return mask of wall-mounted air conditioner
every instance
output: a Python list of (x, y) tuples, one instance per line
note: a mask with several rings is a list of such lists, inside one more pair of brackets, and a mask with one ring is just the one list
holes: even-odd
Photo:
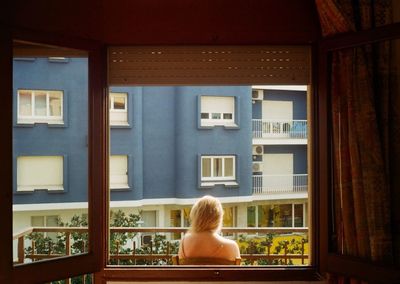
[(262, 172), (263, 170), (263, 166), (262, 162), (253, 162), (252, 168), (252, 172)]
[(264, 96), (263, 90), (252, 90), (252, 100), (263, 100), (263, 96)]
[(150, 244), (152, 241), (152, 236), (150, 233), (149, 235), (145, 234), (141, 236), (142, 240), (140, 241), (142, 241), (142, 245), (150, 245)]
[(261, 155), (265, 152), (262, 151), (264, 150), (262, 145), (253, 145), (252, 150), (253, 155)]

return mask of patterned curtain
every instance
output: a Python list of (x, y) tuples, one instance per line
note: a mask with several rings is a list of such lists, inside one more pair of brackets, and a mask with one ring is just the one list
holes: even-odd
[[(395, 172), (395, 162), (399, 157), (394, 148), (398, 149), (400, 144), (394, 145), (394, 139), (399, 140), (399, 123), (394, 125), (393, 120), (399, 122), (399, 106), (398, 92), (393, 92), (391, 72), (392, 48), (390, 41), (340, 50), (332, 53), (330, 90), (331, 94), (334, 159), (334, 191), (335, 223), (337, 235), (336, 246), (338, 253), (358, 257), (375, 262), (386, 264), (393, 264), (392, 222), (391, 218), (393, 203), (391, 205), (392, 190), (398, 190), (399, 186), (394, 187), (391, 177)], [(329, 36), (341, 33), (370, 29), (391, 23), (392, 19), (391, 0), (315, 0), (320, 19), (323, 36)], [(331, 283), (362, 283), (355, 280), (331, 275)]]

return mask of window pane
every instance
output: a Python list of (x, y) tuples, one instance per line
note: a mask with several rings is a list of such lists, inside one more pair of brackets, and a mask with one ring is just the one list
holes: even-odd
[(142, 211), (141, 214), (141, 219), (143, 222), (143, 227), (155, 227), (156, 225), (156, 211), (152, 211), (154, 210), (150, 211)]
[(258, 209), (258, 227), (272, 227), (273, 225), (273, 213), (272, 209), (268, 208), (270, 207), (266, 205), (259, 205), (257, 209)]
[[(301, 249), (302, 239), (307, 237), (307, 228), (298, 228), (293, 232), (294, 223), (292, 214), (294, 203), (307, 203), (307, 145), (306, 136), (290, 136), (294, 128), (283, 128), (284, 122), (291, 125), (294, 113), (307, 129), (307, 93), (304, 85), (301, 90), (276, 90), (272, 88), (265, 91), (262, 86), (111, 86), (112, 92), (128, 92), (134, 109), (126, 111), (135, 118), (134, 127), (122, 129), (110, 127), (110, 153), (128, 153), (132, 157), (132, 167), (127, 171), (134, 176), (133, 190), (111, 190), (110, 195), (110, 211), (121, 210), (126, 215), (110, 223), (110, 264), (129, 265), (171, 265), (170, 261), (163, 256), (168, 249), (171, 254), (177, 254), (179, 246), (179, 241), (187, 230), (191, 207), (197, 198), (208, 194), (220, 198), (224, 209), (222, 235), (237, 242), (246, 265), (301, 265)], [(269, 117), (271, 109), (262, 105), (267, 98), (273, 101), (290, 101), (293, 108), (291, 112), (286, 108), (272, 109), (274, 117)], [(280, 132), (289, 132), (286, 136), (271, 137), (272, 125), (276, 121)], [(263, 96), (253, 101), (250, 94), (255, 87), (262, 90)], [(284, 261), (284, 244), (290, 242), (287, 248), (291, 255)], [(216, 125), (231, 126), (236, 118), (240, 127), (211, 127)], [(116, 243), (118, 233), (123, 231), (126, 238)], [(268, 251), (266, 246), (270, 242), (274, 243), (269, 252), (274, 256), (265, 257)], [(305, 244), (304, 262), (307, 263), (309, 245)], [(259, 164), (258, 172), (252, 172), (252, 162)], [(263, 132), (263, 125), (270, 125), (270, 133)], [(142, 228), (155, 223), (155, 229)], [(289, 155), (292, 159), (282, 159), (282, 155)], [(262, 151), (255, 151), (253, 146), (258, 146)], [(131, 254), (135, 243), (136, 255)], [(132, 228), (119, 228), (113, 232), (115, 226)], [(147, 258), (152, 247), (153, 255)], [(272, 154), (281, 158), (271, 159)], [(115, 253), (119, 244), (119, 256)], [(235, 109), (240, 109), (239, 113), (235, 114)], [(233, 230), (225, 229), (232, 226)]]
[(201, 119), (209, 119), (209, 113), (201, 113)]
[(234, 207), (226, 207), (224, 208), (223, 209), (224, 214), (223, 217), (223, 227), (234, 227)]
[(247, 207), (247, 227), (256, 227), (256, 207), (254, 206), (251, 206)]
[(224, 113), (223, 115), (223, 119), (231, 120), (233, 116), (232, 117), (232, 113)]
[[(181, 210), (171, 210), (170, 213), (170, 226), (173, 227), (181, 227), (182, 224), (181, 219)], [(173, 233), (172, 236), (173, 239), (180, 239), (181, 235), (180, 233)]]
[(32, 114), (31, 96), (31, 92), (19, 91), (19, 115), (24, 116), (31, 116)]
[(221, 114), (219, 113), (212, 113), (212, 119), (221, 119)]
[[(52, 61), (44, 57), (36, 57), (31, 60), (13, 60), (13, 95), (13, 112), (18, 121), (13, 127), (13, 161), (14, 167), (13, 176), (14, 180), (13, 191), (13, 250), (14, 264), (27, 264), (75, 254), (87, 253), (89, 248), (88, 223), (88, 134), (88, 59), (84, 57), (69, 58), (61, 63)], [(74, 227), (70, 235), (64, 227)], [(45, 232), (40, 232), (39, 227), (48, 227)], [(25, 242), (17, 237), (21, 231)], [(62, 228), (55, 230), (50, 228), (58, 226)], [(68, 94), (68, 100), (64, 99), (64, 94)], [(64, 109), (68, 115), (63, 117)], [(31, 250), (35, 243), (35, 251)], [(26, 50), (31, 50), (28, 44)], [(67, 250), (66, 244), (71, 245)]]
[(224, 163), (225, 169), (225, 175), (226, 177), (230, 177), (234, 175), (233, 172), (233, 168), (234, 164), (233, 162), (233, 158), (225, 158), (225, 165)]
[(38, 116), (45, 116), (47, 115), (46, 104), (46, 93), (44, 92), (35, 92), (34, 101), (35, 99), (35, 115)]
[(45, 226), (44, 217), (45, 216), (31, 216), (31, 226), (34, 227), (43, 227)]
[(184, 222), (183, 226), (185, 227), (189, 227), (190, 225), (190, 214), (191, 208), (185, 207), (187, 208), (183, 208)]
[(58, 117), (61, 116), (62, 110), (62, 93), (60, 92), (51, 91), (53, 92), (49, 92), (49, 104), (50, 116), (54, 116)]
[(118, 96), (114, 97), (114, 103), (113, 108), (116, 110), (124, 110), (125, 108), (125, 98), (123, 97), (116, 97)]
[(294, 222), (294, 226), (297, 227), (302, 227), (304, 226), (303, 221), (303, 204), (295, 204), (294, 207), (294, 218), (295, 218)]
[(292, 204), (282, 204), (284, 205), (274, 206), (274, 216), (275, 214), (274, 221), (274, 226), (277, 227), (292, 227)]
[(213, 161), (213, 177), (221, 177), (223, 176), (222, 169), (222, 158), (214, 158)]
[(209, 158), (203, 158), (202, 161), (202, 177), (211, 177), (211, 159)]

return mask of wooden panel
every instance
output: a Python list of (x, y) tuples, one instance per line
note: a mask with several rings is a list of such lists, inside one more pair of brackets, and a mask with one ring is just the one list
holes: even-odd
[(171, 84), (175, 85), (190, 84), (208, 84), (212, 85), (235, 84), (284, 84), (305, 85), (310, 83), (310, 47), (304, 46), (190, 46), (160, 47), (156, 46), (138, 47), (130, 46), (128, 47), (110, 47), (108, 52), (109, 78), (109, 85), (156, 85)]

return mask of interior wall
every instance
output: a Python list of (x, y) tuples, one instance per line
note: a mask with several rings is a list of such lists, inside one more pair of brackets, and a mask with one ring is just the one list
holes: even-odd
[[(329, 283), (326, 281), (259, 281), (255, 282), (241, 282), (239, 283), (246, 284), (297, 284), (324, 284)], [(118, 281), (116, 282), (112, 281), (108, 281), (107, 284), (129, 284), (144, 283), (142, 282), (135, 282), (127, 281), (129, 282), (122, 281)], [(213, 284), (236, 284), (239, 282), (206, 282), (206, 283)], [(196, 281), (194, 282), (178, 282), (181, 284), (189, 284), (187, 283), (194, 284), (198, 284), (205, 283), (205, 282)], [(161, 282), (164, 284), (176, 284), (176, 282)], [(159, 284), (159, 282), (145, 282), (148, 284)]]
[(290, 0), (251, 0), (247, 1), (209, 0), (172, 0), (168, 1), (156, 0), (141, 1), (137, 0), (94, 0), (82, 1), (78, 0), (60, 1), (37, 0), (33, 1), (15, 0), (14, 26), (23, 28), (64, 34), (103, 41), (109, 44), (117, 45), (122, 44), (139, 44), (143, 45), (158, 44), (238, 44), (289, 43), (293, 42), (304, 43), (314, 41), (318, 33), (318, 21), (313, 0), (294, 1)]

